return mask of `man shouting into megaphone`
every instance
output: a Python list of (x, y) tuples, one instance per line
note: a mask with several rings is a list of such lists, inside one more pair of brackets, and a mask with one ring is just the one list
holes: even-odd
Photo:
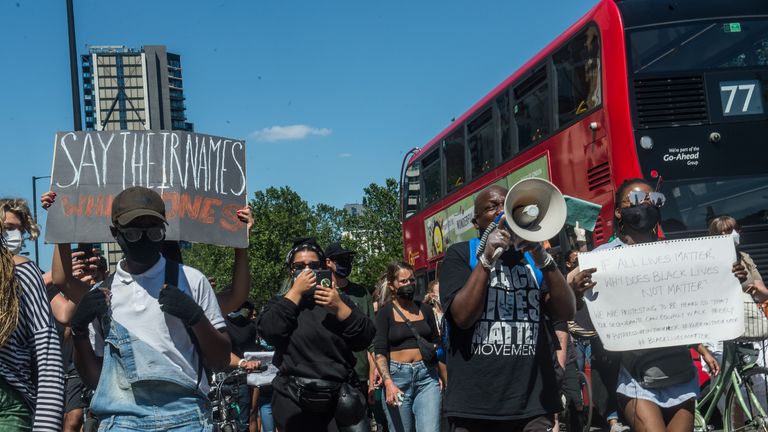
[(553, 259), (538, 242), (531, 242), (512, 233), (505, 226), (503, 213), (507, 189), (494, 185), (481, 191), (475, 199), (473, 223), (485, 241), (477, 239), (452, 245), (447, 251), (440, 272), (440, 295), (449, 329), (447, 360), (449, 380), (445, 397), (445, 409), (453, 431), (543, 431), (552, 429), (554, 415), (561, 407), (554, 366), (553, 348), (546, 321), (572, 320), (575, 312), (575, 299)]

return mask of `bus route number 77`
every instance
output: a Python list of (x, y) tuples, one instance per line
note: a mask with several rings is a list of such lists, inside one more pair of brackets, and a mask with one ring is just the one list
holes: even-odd
[(723, 112), (723, 116), (762, 114), (763, 112), (760, 84), (758, 80), (746, 80), (742, 81), (736, 81), (720, 82), (720, 93)]

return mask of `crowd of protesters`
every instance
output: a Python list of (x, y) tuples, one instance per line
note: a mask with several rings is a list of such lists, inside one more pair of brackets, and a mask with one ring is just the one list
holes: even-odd
[[(237, 388), (237, 431), (354, 431), (431, 432), (576, 430), (578, 426), (560, 421), (559, 412), (585, 409), (575, 374), (590, 362), (596, 425), (612, 431), (691, 431), (699, 383), (688, 346), (617, 353), (605, 351), (585, 309), (584, 294), (597, 285), (592, 278), (597, 269), (579, 269), (577, 256), (588, 249), (584, 228), (572, 227), (574, 249), (564, 249), (558, 261), (543, 244), (522, 240), (498, 224), (507, 190), (495, 184), (476, 195), (473, 222), (479, 237), (449, 246), (436, 279), (430, 282), (421, 301), (413, 269), (407, 262), (390, 262), (373, 290), (350, 281), (355, 252), (333, 242), (324, 249), (312, 238), (295, 239), (284, 263), (286, 284), (258, 313), (248, 299), (250, 288), (247, 249), (236, 249), (231, 286), (216, 294), (209, 278), (183, 262), (178, 242), (166, 241), (166, 207), (157, 192), (139, 186), (126, 189), (113, 199), (110, 229), (124, 256), (111, 273), (99, 249), (90, 244), (56, 244), (50, 271), (45, 273), (20, 254), (25, 239), (35, 239), (40, 232), (23, 199), (0, 199), (0, 303), (0, 430), (215, 430), (209, 398), (212, 371), (259, 373), (267, 367), (247, 356), (254, 351), (271, 351), (278, 376), (268, 385), (248, 386), (243, 375)], [(615, 192), (614, 238), (598, 250), (657, 241), (664, 196), (642, 179), (626, 180)], [(752, 259), (741, 251), (732, 269), (747, 298), (763, 304), (768, 298), (768, 291)], [(661, 368), (678, 365), (669, 382), (648, 389), (637, 374), (637, 364), (650, 362)], [(721, 346), (704, 341), (695, 348), (709, 374), (718, 374)], [(731, 235), (738, 249), (740, 226), (731, 216), (712, 218), (710, 235)], [(40, 198), (44, 209), (58, 204), (51, 191)], [(247, 207), (237, 213), (249, 229), (254, 218)]]

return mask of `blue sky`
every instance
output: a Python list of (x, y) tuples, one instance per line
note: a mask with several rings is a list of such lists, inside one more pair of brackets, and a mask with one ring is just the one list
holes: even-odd
[[(449, 0), (391, 1), (288, 1), (74, 0), (78, 53), (86, 53), (86, 45), (114, 44), (135, 47), (160, 43), (181, 56), (188, 118), (198, 132), (246, 139), (249, 193), (271, 186), (290, 186), (311, 204), (326, 203), (337, 206), (360, 201), (365, 185), (398, 176), (402, 157), (411, 147), (423, 145), (591, 8), (597, 0), (543, 0), (534, 2), (495, 0), (478, 2)], [(54, 132), (73, 129), (70, 86), (65, 0), (1, 0), (0, 5), (0, 40), (4, 41), (4, 67), (0, 68), (0, 82), (4, 83), (0, 104), (2, 167), (0, 195), (31, 197), (31, 175), (50, 175)], [(41, 250), (41, 266), (47, 267), (51, 249), (47, 246)], [(37, 184), (43, 191), (47, 186), (45, 179)]]

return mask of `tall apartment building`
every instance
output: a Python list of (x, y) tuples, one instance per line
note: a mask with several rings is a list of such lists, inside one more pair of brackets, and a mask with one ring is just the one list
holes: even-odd
[(193, 131), (193, 124), (186, 121), (181, 64), (179, 55), (167, 51), (164, 45), (152, 45), (137, 49), (120, 46), (88, 46), (88, 54), (82, 55), (83, 88), (86, 130), (182, 130)]
[[(180, 130), (193, 131), (193, 124), (186, 121), (181, 64), (179, 54), (168, 53), (165, 46), (155, 45), (136, 49), (123, 46), (88, 46), (88, 54), (81, 55), (86, 130)], [(107, 260), (110, 271), (114, 272), (118, 261), (122, 258), (122, 252), (116, 243), (102, 243), (101, 248)]]

